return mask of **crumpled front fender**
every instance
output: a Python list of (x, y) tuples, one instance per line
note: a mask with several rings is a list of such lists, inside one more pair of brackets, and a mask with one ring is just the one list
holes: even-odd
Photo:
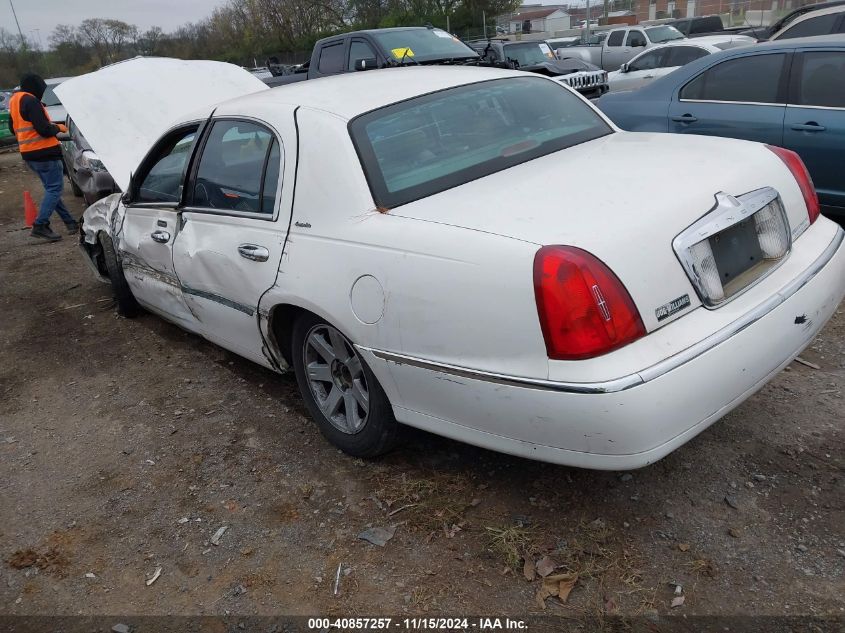
[(120, 203), (122, 193), (114, 193), (96, 202), (87, 208), (83, 215), (84, 242), (93, 245), (97, 243), (99, 233), (104, 232), (116, 242), (115, 236), (119, 234), (122, 226), (125, 209)]

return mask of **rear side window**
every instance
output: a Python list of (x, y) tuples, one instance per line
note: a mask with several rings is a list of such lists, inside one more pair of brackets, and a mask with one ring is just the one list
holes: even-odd
[(193, 186), (191, 206), (241, 212), (272, 214), (278, 171), (279, 155), (276, 151), (275, 182), (271, 183), (272, 194), (269, 200), (262, 196), (263, 192), (264, 177), (268, 154), (273, 157), (272, 146), (277, 145), (274, 135), (266, 128), (250, 122), (222, 120), (215, 122), (203, 149)]
[(845, 108), (845, 56), (845, 52), (832, 51), (803, 53), (803, 66), (799, 90), (798, 104), (802, 105)]
[(701, 48), (693, 46), (678, 46), (667, 49), (667, 57), (664, 61), (663, 66), (670, 67), (683, 66), (702, 57), (706, 56), (708, 52)]
[(779, 97), (779, 90), (783, 66), (786, 58), (786, 54), (779, 53), (743, 57), (726, 61), (710, 68), (682, 88), (680, 95), (681, 99), (712, 101), (767, 103), (784, 103)]
[(325, 46), (321, 49), (318, 67), (319, 72), (325, 74), (331, 74), (340, 73), (343, 69), (343, 52), (344, 46), (342, 41), (337, 43)]
[(831, 14), (809, 18), (796, 24), (780, 35), (775, 39), (786, 39), (824, 35), (831, 33), (837, 20), (842, 14), (840, 13), (833, 13)]
[(620, 30), (618, 31), (613, 31), (608, 37), (607, 41), (607, 45), (615, 47), (622, 46), (623, 41), (625, 33), (625, 31)]
[(556, 83), (539, 77), (526, 77), (485, 81), (428, 94), (367, 113), (353, 120), (349, 128), (376, 203), (380, 206), (391, 208), (432, 195), (508, 168), (611, 133), (611, 129), (598, 114), (578, 97)]

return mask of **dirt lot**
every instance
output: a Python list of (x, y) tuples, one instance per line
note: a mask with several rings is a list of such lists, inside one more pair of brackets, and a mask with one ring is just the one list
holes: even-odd
[[(348, 458), (329, 446), (309, 421), (292, 377), (279, 377), (148, 314), (131, 321), (115, 316), (108, 287), (93, 279), (70, 237), (56, 244), (36, 243), (22, 227), (22, 190), (27, 187), (40, 200), (40, 189), (14, 153), (0, 156), (0, 585), (1, 614), (511, 614), (550, 613), (579, 617), (609, 614), (738, 615), (843, 615), (845, 611), (845, 312), (842, 308), (803, 357), (819, 369), (795, 363), (731, 415), (658, 464), (632, 473), (605, 473), (557, 467), (496, 454), (418, 432), (409, 432), (402, 448), (375, 463)], [(537, 603), (542, 581), (525, 579), (523, 560), (537, 561), (546, 555), (576, 582), (565, 605), (556, 596)], [(395, 535), (381, 548), (357, 537), (368, 527), (394, 527)], [(66, 202), (81, 215), (83, 205), (66, 190)], [(671, 608), (677, 585), (682, 586), (683, 605)], [(161, 575), (150, 586), (145, 583), (159, 567)], [(225, 525), (217, 545), (211, 537)]]

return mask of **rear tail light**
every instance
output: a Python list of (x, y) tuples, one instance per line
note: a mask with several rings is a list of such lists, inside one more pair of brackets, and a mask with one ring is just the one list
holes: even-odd
[(820, 214), (819, 200), (809, 173), (805, 165), (799, 155), (791, 150), (771, 145), (766, 146), (781, 159), (789, 169), (797, 182), (804, 198), (807, 208), (810, 224), (814, 223)]
[(534, 264), (534, 285), (539, 318), (549, 358), (557, 360), (576, 360), (590, 358), (604, 354), (630, 343), (646, 334), (641, 317), (625, 287), (606, 265), (588, 252), (571, 246), (545, 246), (536, 253)]

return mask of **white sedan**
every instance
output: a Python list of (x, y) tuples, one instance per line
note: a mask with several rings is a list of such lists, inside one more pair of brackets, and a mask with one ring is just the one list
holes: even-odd
[(747, 36), (734, 35), (724, 36), (705, 36), (692, 39), (675, 40), (646, 50), (633, 58), (619, 69), (608, 74), (609, 92), (635, 90), (648, 84), (654, 80), (669, 74), (678, 68), (707, 55), (731, 48), (753, 44), (757, 41)]
[[(755, 143), (709, 137), (624, 133), (575, 92), (546, 77), (496, 69), (421, 66), (356, 73), (265, 90), (218, 65), (140, 58), (67, 82), (61, 99), (125, 192), (92, 205), (84, 214), (82, 246), (95, 274), (110, 282), (125, 315), (142, 307), (278, 373), (293, 369), (309, 411), (327, 439), (351, 455), (375, 456), (392, 447), (402, 423), (498, 451), (551, 462), (598, 469), (629, 469), (650, 464), (689, 440), (754, 393), (803, 350), (832, 315), (845, 293), (844, 230), (819, 215), (817, 198), (804, 166), (795, 153)], [(170, 119), (155, 140), (143, 109), (158, 103), (160, 119), (188, 106), (195, 112)], [(690, 169), (695, 177), (666, 179), (656, 162)], [(111, 119), (110, 104), (144, 104), (118, 122)], [(213, 105), (208, 99), (238, 92), (258, 92)]]

